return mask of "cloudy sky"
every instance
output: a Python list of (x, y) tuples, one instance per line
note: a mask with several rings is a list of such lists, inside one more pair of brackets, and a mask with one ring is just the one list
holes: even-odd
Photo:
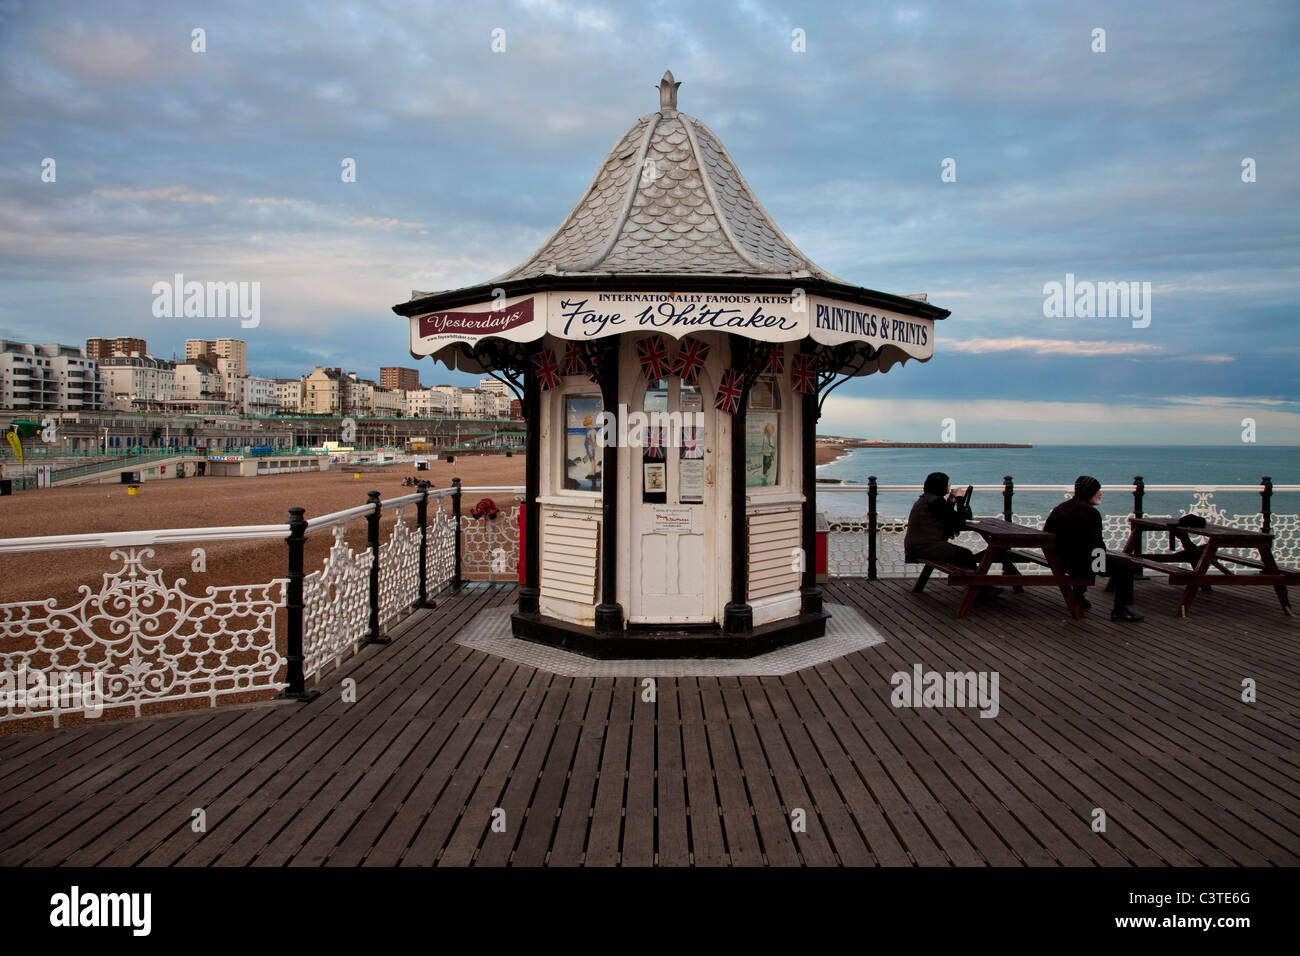
[[(956, 419), (958, 441), (1237, 443), (1249, 417), (1261, 443), (1300, 443), (1296, 289), (1300, 284), (1300, 57), (1300, 6), (1259, 1), (1240, 11), (1212, 2), (1020, 3), (522, 2), (233, 3), (0, 1), (0, 338), (81, 344), (87, 336), (137, 334), (167, 358), (189, 337), (245, 337), (254, 373), (287, 377), (326, 363), (376, 377), (380, 364), (410, 364), (405, 323), (389, 310), (415, 290), (475, 284), (523, 261), (565, 217), (612, 144), (636, 118), (659, 108), (655, 85), (666, 68), (682, 82), (679, 106), (716, 132), (777, 224), (821, 267), (865, 287), (902, 294), (922, 292), (954, 314), (939, 326), (934, 360), (848, 383), (827, 403), (823, 432), (938, 441), (942, 418)], [(188, 279), (261, 282), (261, 321), (154, 317), (152, 286), (179, 273)], [(1076, 280), (1151, 283), (1150, 319), (1044, 317), (1044, 283)], [(424, 360), (423, 382), (468, 381)], [(342, 182), (343, 160), (356, 160), (356, 182)], [(956, 182), (941, 181), (945, 158), (955, 160)]]

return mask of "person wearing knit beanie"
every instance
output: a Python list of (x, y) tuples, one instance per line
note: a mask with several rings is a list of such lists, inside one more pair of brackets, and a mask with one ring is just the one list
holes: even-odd
[[(1134, 567), (1128, 557), (1108, 555), (1104, 540), (1102, 516), (1095, 506), (1101, 499), (1101, 482), (1094, 477), (1081, 474), (1074, 483), (1074, 497), (1053, 508), (1043, 529), (1056, 535), (1056, 547), (1063, 569), (1073, 577), (1088, 577), (1094, 574), (1109, 575), (1114, 585), (1115, 602), (1111, 615), (1113, 621), (1135, 622), (1143, 620), (1142, 616), (1132, 611)], [(1086, 585), (1074, 588), (1082, 607), (1087, 611), (1091, 605), (1085, 596)]]
[(1074, 493), (1075, 497), (1091, 502), (1094, 497), (1101, 489), (1101, 484), (1098, 479), (1091, 476), (1084, 475), (1077, 478), (1074, 485)]

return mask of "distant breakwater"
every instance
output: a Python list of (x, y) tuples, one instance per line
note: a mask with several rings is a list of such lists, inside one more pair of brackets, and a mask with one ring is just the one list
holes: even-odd
[(997, 448), (1029, 449), (1034, 446), (1028, 443), (982, 443), (960, 442), (858, 442), (846, 441), (842, 442), (822, 440), (824, 445), (848, 448), (980, 448), (988, 449)]

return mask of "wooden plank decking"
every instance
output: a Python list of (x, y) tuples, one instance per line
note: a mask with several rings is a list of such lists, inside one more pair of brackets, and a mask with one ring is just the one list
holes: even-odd
[[(452, 637), (479, 608), (512, 602), (513, 590), (471, 590), (404, 621), (389, 646), (368, 648), (323, 681), (316, 702), (224, 709), (0, 738), (0, 865), (763, 865), (969, 865), (1294, 864), (1300, 861), (1300, 621), (1280, 616), (1273, 593), (1220, 590), (1199, 599), (1192, 618), (1170, 618), (1178, 590), (1146, 581), (1137, 587), (1143, 625), (1112, 624), (1103, 613), (1072, 622), (1057, 594), (1027, 592), (953, 621), (960, 593), (943, 587), (913, 596), (909, 581), (854, 580), (831, 582), (827, 599), (853, 605), (887, 638), (882, 645), (782, 678), (659, 678), (656, 703), (643, 702), (638, 678), (562, 678), (459, 647)], [(999, 672), (1000, 714), (984, 720), (972, 709), (895, 709), (889, 676), (919, 663), (926, 670)], [(358, 702), (343, 704), (337, 689), (344, 676), (357, 680)], [(1242, 679), (1257, 682), (1258, 702), (1241, 702)], [(206, 812), (206, 833), (192, 831), (192, 810)], [(805, 811), (806, 833), (791, 830), (794, 810)], [(1106, 832), (1091, 829), (1096, 808), (1106, 811)]]

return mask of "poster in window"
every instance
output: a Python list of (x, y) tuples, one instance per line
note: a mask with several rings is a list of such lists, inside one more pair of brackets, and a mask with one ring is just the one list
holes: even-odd
[(565, 397), (565, 459), (563, 486), (565, 490), (600, 492), (601, 486), (602, 448), (600, 444), (597, 425), (601, 409), (601, 398), (597, 395), (574, 395)]
[(698, 504), (703, 502), (704, 480), (704, 461), (700, 459), (691, 459), (683, 458), (679, 463), (679, 495), (681, 504)]
[(754, 412), (746, 415), (745, 466), (745, 487), (763, 487), (776, 485), (779, 481), (778, 470), (779, 466), (778, 455), (780, 441), (779, 422), (779, 412)]
[(666, 492), (666, 465), (662, 462), (643, 462), (644, 474), (644, 489), (647, 494), (661, 494)]
[(759, 378), (752, 384), (748, 408), (758, 410), (766, 410), (776, 408), (774, 396), (774, 381), (769, 378)]

